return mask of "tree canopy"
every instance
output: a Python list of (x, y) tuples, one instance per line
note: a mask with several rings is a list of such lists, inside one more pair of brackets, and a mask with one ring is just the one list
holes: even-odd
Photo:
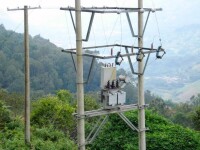
[[(156, 150), (160, 149), (165, 150), (178, 150), (182, 149), (187, 150), (196, 150), (200, 149), (200, 135), (191, 129), (185, 128), (179, 125), (174, 124), (168, 120), (157, 114), (150, 111), (146, 111), (146, 126), (150, 129), (147, 132), (147, 150)], [(132, 131), (125, 122), (116, 115), (112, 115), (109, 119), (109, 121), (106, 125), (101, 132), (99, 136), (91, 146), (91, 149), (98, 150), (102, 149), (107, 150), (113, 149), (124, 150), (138, 150), (138, 134), (136, 131)], [(137, 115), (138, 117), (137, 111), (126, 112), (125, 114), (136, 127), (137, 125)]]

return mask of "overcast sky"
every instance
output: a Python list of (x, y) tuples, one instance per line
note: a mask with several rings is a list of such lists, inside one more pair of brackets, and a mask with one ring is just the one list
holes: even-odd
[[(30, 0), (0, 0), (1, 3), (0, 8), (0, 23), (4, 25), (6, 29), (13, 30), (17, 32), (23, 33), (23, 11), (7, 11), (7, 8), (11, 8), (24, 7), (25, 4), (32, 7), (36, 7), (40, 5), (42, 9), (34, 10), (29, 10), (29, 33), (33, 36), (40, 34), (43, 37), (47, 39), (59, 46), (66, 48), (74, 47), (75, 36), (70, 18), (69, 12), (59, 10), (60, 7), (74, 6), (74, 0)], [(162, 12), (156, 12), (157, 20), (154, 13), (151, 17), (147, 31), (149, 34), (153, 33), (149, 38), (153, 39), (155, 37), (159, 35), (156, 21), (158, 21), (158, 26), (161, 34), (172, 31), (179, 27), (188, 25), (193, 24), (200, 24), (200, 12), (198, 7), (200, 6), (200, 0), (144, 0), (144, 7), (157, 8), (163, 8)], [(106, 44), (127, 42), (128, 37), (131, 37), (127, 22), (124, 14), (119, 15), (115, 14), (109, 15), (101, 14), (103, 15), (96, 15), (95, 18), (91, 33), (90, 41), (89, 44), (98, 45), (103, 43)], [(137, 0), (82, 0), (82, 6), (105, 6), (128, 7), (137, 7)], [(83, 37), (85, 36), (90, 14), (82, 14), (83, 24)], [(136, 15), (132, 15), (132, 20), (135, 32), (137, 30)]]

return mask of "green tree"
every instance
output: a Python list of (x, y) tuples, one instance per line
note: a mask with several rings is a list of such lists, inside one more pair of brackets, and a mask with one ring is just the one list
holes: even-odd
[(190, 99), (190, 103), (195, 107), (199, 107), (200, 105), (200, 93), (198, 94), (196, 95), (198, 96), (192, 96)]
[(161, 98), (158, 97), (156, 98), (151, 101), (150, 100), (149, 108), (153, 110), (153, 112), (159, 113), (160, 114), (168, 118), (170, 118), (173, 114), (172, 108), (170, 106), (166, 105), (165, 101)]
[[(172, 123), (166, 119), (159, 115), (154, 113), (148, 110), (146, 112), (146, 126), (150, 129), (147, 132), (147, 150), (178, 150), (182, 149), (187, 150), (200, 150), (200, 137), (199, 133)], [(90, 145), (91, 149), (98, 150), (102, 149), (107, 150), (113, 149), (122, 150), (138, 150), (138, 133), (130, 129), (126, 123), (116, 115), (111, 115), (109, 121), (102, 130), (97, 139)], [(138, 115), (137, 111), (126, 112), (125, 114), (136, 127), (138, 126), (137, 119)]]
[(2, 101), (0, 99), (0, 130), (2, 130), (5, 126), (5, 125), (11, 121), (11, 117), (10, 112)]
[(85, 110), (85, 111), (94, 110), (98, 109), (100, 106), (97, 102), (97, 101), (94, 96), (95, 95), (90, 94), (86, 94), (84, 98)]
[(59, 100), (60, 100), (69, 104), (70, 104), (74, 103), (74, 99), (72, 94), (67, 90), (61, 90), (57, 91), (56, 95), (58, 96)]
[(172, 121), (177, 124), (181, 125), (185, 127), (191, 127), (192, 129), (193, 125), (192, 118), (190, 113), (176, 112), (172, 118)]
[(175, 112), (173, 116), (172, 115), (171, 120), (175, 123), (179, 124), (186, 127), (191, 127), (192, 129), (193, 125), (191, 115), (194, 108), (193, 107), (193, 106), (186, 102), (187, 103), (180, 103), (176, 104), (175, 109), (174, 107), (174, 112)]
[(25, 144), (24, 139), (24, 135), (23, 120), (20, 118), (15, 118), (14, 120), (9, 123), (7, 123), (4, 129), (0, 134), (0, 149), (4, 150), (27, 150), (31, 149), (40, 150), (62, 150), (66, 149), (73, 150), (77, 150), (77, 146), (75, 144), (72, 140), (70, 140), (69, 136), (58, 130), (57, 130), (52, 126), (46, 127), (42, 127), (38, 128), (33, 125), (31, 129), (31, 148), (27, 145)]
[(0, 92), (0, 98), (6, 105), (7, 106), (8, 106), (11, 111), (12, 109), (12, 115), (16, 116), (19, 115), (23, 115), (24, 111), (24, 96), (19, 93), (10, 93), (5, 90), (1, 89)]
[(31, 117), (31, 122), (39, 127), (48, 127), (52, 125), (53, 125), (54, 128), (57, 129), (61, 130), (65, 132), (69, 132), (72, 127), (73, 127), (74, 123), (72, 113), (74, 113), (75, 109), (67, 103), (62, 101), (57, 98), (59, 97), (48, 96), (43, 98), (42, 98), (34, 102), (33, 103), (33, 107)]
[(192, 115), (192, 121), (195, 129), (199, 131), (200, 131), (200, 107), (196, 108), (196, 109)]

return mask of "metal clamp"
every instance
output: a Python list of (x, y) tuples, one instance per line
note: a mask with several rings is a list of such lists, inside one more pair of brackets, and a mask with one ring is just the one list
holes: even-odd
[(139, 51), (136, 58), (137, 61), (141, 62), (145, 56), (144, 53), (143, 53), (141, 48), (139, 48)]
[(75, 117), (77, 118), (75, 119), (83, 119), (87, 118), (87, 115), (83, 114), (85, 115), (79, 115), (76, 113), (71, 114)]
[(141, 132), (151, 130), (148, 128), (141, 128), (143, 129), (139, 129), (138, 132)]
[(143, 105), (139, 105), (138, 108), (139, 110), (144, 109), (150, 106), (148, 105), (150, 104), (147, 104)]

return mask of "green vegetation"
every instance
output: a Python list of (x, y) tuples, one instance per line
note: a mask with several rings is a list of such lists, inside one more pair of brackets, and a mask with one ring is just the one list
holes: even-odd
[[(76, 131), (76, 120), (72, 117), (72, 113), (76, 111), (76, 100), (70, 92), (65, 90), (58, 90), (55, 96), (46, 96), (33, 101), (32, 103), (31, 124), (31, 149), (40, 150), (61, 150), (63, 149), (76, 150), (77, 146), (75, 142), (77, 134)], [(177, 150), (181, 149), (188, 150), (200, 150), (200, 134), (196, 131), (176, 124), (160, 115), (164, 115), (169, 118), (169, 117), (174, 115), (169, 115), (169, 106), (175, 110), (179, 111), (178, 107), (174, 103), (157, 98), (150, 103), (150, 110), (146, 110), (146, 125), (149, 129), (147, 132), (147, 150), (154, 150), (160, 149), (167, 150)], [(131, 149), (136, 150), (138, 149), (138, 135), (136, 131), (132, 131), (123, 120), (120, 119), (118, 115), (111, 115), (97, 138), (92, 144), (87, 146), (88, 149), (98, 150), (103, 149), (108, 150), (112, 149), (127, 150)], [(1, 97), (0, 104), (0, 116), (1, 121), (0, 128), (0, 149), (17, 150), (25, 149), (26, 150), (30, 149), (30, 146), (24, 144), (24, 127), (22, 115), (16, 115), (12, 111), (12, 102), (9, 108), (6, 104), (10, 102)], [(85, 106), (86, 110), (98, 109), (99, 105), (96, 101), (96, 95), (91, 93), (91, 94), (85, 96)], [(191, 123), (196, 124), (195, 129), (199, 131), (199, 123), (200, 117), (199, 108), (198, 106), (192, 114)], [(124, 114), (137, 127), (137, 111), (131, 111)], [(90, 131), (97, 120), (97, 118), (93, 118), (89, 119), (86, 119), (86, 135)], [(3, 98), (7, 98), (11, 95), (13, 99), (18, 97), (21, 95), (14, 95), (1, 89), (0, 94), (5, 96)], [(197, 104), (200, 95), (197, 97), (192, 97), (193, 103)], [(185, 105), (181, 105), (180, 109), (184, 108), (184, 111), (189, 110)]]
[[(31, 126), (32, 124), (31, 131), (32, 135), (31, 144), (31, 148), (37, 150), (52, 150), (59, 149), (57, 150), (67, 149), (74, 150), (78, 148), (70, 138), (69, 132), (70, 132), (72, 127), (75, 125), (72, 114), (76, 109), (68, 103), (73, 98), (70, 92), (65, 90), (61, 90), (57, 92), (57, 96), (47, 96), (39, 99), (33, 102), (33, 105), (31, 117)], [(24, 130), (23, 119), (22, 114), (18, 116), (15, 116), (15, 113), (11, 112), (12, 108), (16, 104), (6, 100), (8, 99), (0, 100), (0, 123), (1, 121), (0, 128), (0, 149), (15, 150), (30, 149), (30, 147), (24, 144)], [(15, 94), (11, 94), (1, 90), (0, 95), (5, 95), (0, 98), (8, 98), (9, 101), (10, 95), (13, 99), (19, 96)], [(12, 105), (9, 107), (5, 107), (8, 103)], [(19, 110), (24, 108), (19, 107)], [(4, 102), (7, 102), (5, 106)], [(22, 110), (18, 111), (22, 112)]]
[[(30, 35), (30, 65), (31, 93), (32, 97), (36, 99), (41, 96), (53, 93), (57, 90), (62, 89), (68, 89), (72, 92), (76, 92), (75, 78), (74, 80), (75, 75), (74, 64), (73, 66), (71, 55), (61, 52), (61, 48), (59, 48), (55, 45), (51, 43), (46, 39), (44, 39), (39, 35), (32, 37)], [(24, 89), (24, 55), (23, 38), (23, 34), (16, 33), (12, 31), (7, 31), (2, 24), (0, 27), (0, 61), (1, 59), (0, 68), (0, 87), (7, 90), (8, 92), (12, 92), (23, 93)], [(100, 65), (97, 61), (94, 62), (95, 68), (92, 72), (92, 79), (89, 84), (85, 86), (85, 91), (94, 91), (98, 89), (99, 85), (100, 71), (100, 67), (97, 66)], [(91, 58), (84, 58), (84, 79), (86, 80), (91, 62)]]
[(197, 130), (200, 130), (200, 94), (196, 95), (198, 96), (192, 96), (189, 100), (184, 103), (174, 103), (171, 101), (164, 101), (163, 99), (159, 98), (153, 99), (150, 103), (150, 108), (152, 111), (157, 113), (167, 118), (173, 122), (177, 124)]
[(75, 109), (67, 103), (64, 101), (62, 101), (56, 97), (48, 96), (47, 97), (39, 99), (39, 100), (33, 103), (33, 109), (31, 117), (31, 123), (39, 127), (39, 128), (43, 127), (47, 127), (54, 126), (52, 127), (56, 129), (60, 129), (63, 131), (70, 131), (70, 130), (73, 126), (74, 125), (72, 113), (74, 113)]
[[(77, 148), (73, 141), (71, 140), (70, 140), (69, 136), (64, 134), (63, 132), (56, 130), (52, 127), (44, 127), (40, 128), (32, 127), (31, 130), (32, 134), (31, 145), (31, 149), (40, 150), (54, 150), (56, 149), (60, 150), (65, 149), (76, 150)], [(16, 117), (16, 119), (7, 124), (5, 128), (4, 129), (0, 131), (0, 149), (5, 150), (29, 150), (30, 148), (29, 146), (24, 144), (24, 134), (22, 120), (18, 118), (18, 120)]]
[[(24, 96), (22, 95), (24, 90), (24, 64), (23, 35), (12, 31), (8, 31), (0, 24), (0, 89), (0, 117), (0, 150), (24, 150), (28, 149), (43, 150), (73, 150), (77, 149), (76, 141), (77, 137), (76, 126), (77, 121), (72, 115), (77, 109), (77, 101), (74, 95), (76, 89), (74, 77), (75, 75), (74, 66), (69, 55), (60, 52), (61, 48), (57, 47), (48, 40), (44, 39), (38, 35), (34, 37), (30, 37), (30, 62), (31, 84), (31, 97), (32, 101), (31, 106), (31, 147), (24, 144)], [(200, 150), (200, 94), (192, 97), (186, 103), (174, 103), (170, 100), (166, 101), (161, 98), (154, 95), (148, 89), (145, 93), (145, 100), (149, 105), (149, 109), (146, 114), (146, 125), (150, 129), (147, 133), (147, 149), (150, 150), (177, 150), (181, 149), (188, 150)], [(91, 145), (87, 146), (88, 149), (97, 150), (104, 149), (131, 150), (138, 149), (138, 134), (130, 129), (117, 115), (110, 115), (109, 120), (100, 133), (97, 139)], [(96, 92), (99, 88), (100, 72), (100, 66), (102, 64), (95, 61), (95, 68), (92, 72), (92, 80), (85, 87), (85, 92), (93, 91), (85, 95), (85, 111), (97, 109), (101, 106), (97, 102), (98, 97)], [(125, 88), (127, 95), (126, 104), (137, 103), (137, 89), (133, 84), (128, 84)], [(137, 111), (133, 111), (124, 113), (136, 127), (137, 125)], [(86, 135), (91, 129), (98, 118), (86, 119)], [(84, 77), (86, 80), (90, 64), (92, 59), (86, 58), (84, 61)], [(131, 77), (130, 73), (127, 73), (124, 69), (120, 69), (117, 73)], [(59, 89), (68, 89), (68, 91)]]
[[(200, 149), (200, 135), (196, 132), (190, 129), (182, 127), (173, 123), (157, 114), (153, 113), (153, 112), (148, 110), (147, 112), (146, 110), (146, 124), (148, 128), (149, 126), (150, 131), (147, 131), (147, 149), (150, 150), (156, 150), (160, 149), (165, 150), (178, 150), (182, 149), (187, 150), (196, 150)], [(136, 131), (132, 131), (117, 115), (112, 115), (109, 119), (109, 121), (102, 131), (98, 138), (95, 140), (94, 144), (91, 145), (91, 149), (95, 149), (98, 150), (102, 149), (107, 150), (113, 149), (124, 150), (138, 150), (138, 134)], [(126, 112), (125, 114), (130, 120), (135, 125), (137, 126), (137, 111)]]
[(6, 107), (2, 101), (0, 101), (0, 129), (3, 129), (5, 127), (6, 123), (10, 122), (11, 118), (10, 116), (10, 112)]

